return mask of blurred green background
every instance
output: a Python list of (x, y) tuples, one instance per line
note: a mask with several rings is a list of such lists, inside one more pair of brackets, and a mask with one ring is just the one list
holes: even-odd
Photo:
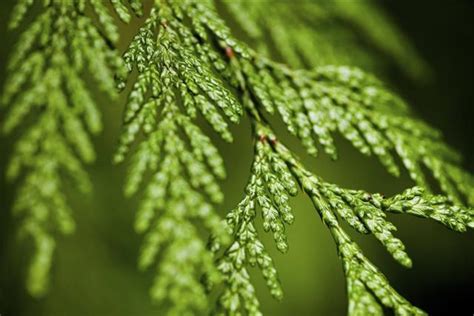
[[(16, 235), (17, 220), (11, 216), (10, 208), (14, 194), (14, 186), (5, 182), (3, 173), (11, 148), (11, 138), (0, 138), (0, 267), (0, 312), (1, 316), (42, 315), (54, 316), (67, 315), (163, 315), (161, 308), (149, 302), (148, 292), (154, 271), (142, 273), (137, 270), (136, 259), (141, 240), (131, 228), (138, 199), (124, 199), (121, 189), (125, 167), (112, 166), (111, 158), (120, 128), (124, 99), (113, 103), (99, 95), (98, 99), (103, 113), (105, 129), (95, 140), (98, 158), (93, 166), (87, 167), (95, 188), (90, 196), (77, 195), (73, 188), (67, 187), (77, 222), (76, 234), (60, 239), (55, 258), (50, 292), (44, 299), (36, 300), (27, 295), (24, 288), (25, 272), (31, 249), (27, 242), (21, 242)], [(396, 66), (387, 65), (384, 78), (409, 101), (418, 115), (443, 131), (448, 142), (464, 154), (468, 171), (474, 172), (474, 159), (472, 118), (474, 71), (474, 5), (469, 1), (429, 1), (384, 1), (382, 3), (434, 71), (433, 80), (422, 84), (408, 80)], [(415, 265), (410, 271), (398, 266), (375, 240), (353, 234), (371, 260), (381, 268), (396, 289), (413, 303), (434, 315), (472, 315), (474, 311), (474, 233), (456, 234), (432, 222), (412, 218), (392, 216), (393, 221), (399, 228), (398, 236), (404, 241)], [(333, 241), (307, 199), (300, 196), (292, 201), (297, 221), (289, 228), (290, 252), (285, 255), (278, 254), (269, 236), (262, 234), (276, 262), (285, 291), (285, 298), (279, 304), (269, 296), (258, 273), (253, 273), (265, 315), (344, 315), (346, 311), (345, 287), (341, 265), (337, 257)], [(307, 157), (294, 139), (286, 137), (289, 145), (300, 154), (311, 169), (329, 181), (351, 188), (359, 188), (391, 195), (412, 184), (405, 175), (398, 179), (389, 176), (375, 160), (365, 158), (340, 140), (340, 160), (333, 162), (324, 156), (314, 160)], [(238, 203), (248, 176), (252, 152), (248, 122), (244, 121), (234, 129), (235, 141), (231, 145), (215, 139), (226, 161), (228, 177), (222, 184), (227, 199), (220, 209), (223, 214)], [(6, 25), (14, 0), (1, 0), (0, 5), (0, 87), (5, 79), (5, 64), (10, 50), (18, 36), (18, 32), (7, 32)], [(123, 32), (120, 49), (124, 48), (141, 21)]]

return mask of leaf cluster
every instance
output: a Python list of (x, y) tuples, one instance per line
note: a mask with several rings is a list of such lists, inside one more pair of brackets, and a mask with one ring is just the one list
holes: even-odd
[[(474, 178), (460, 167), (460, 156), (443, 142), (441, 133), (414, 117), (405, 103), (376, 78), (357, 68), (340, 65), (358, 63), (351, 59), (353, 50), (365, 54), (354, 42), (347, 25), (356, 25), (367, 38), (404, 65), (411, 59), (417, 76), (422, 68), (402, 37), (384, 18), (364, 19), (365, 12), (379, 12), (375, 5), (366, 0), (359, 6), (344, 6), (341, 1), (306, 2), (290, 11), (283, 1), (269, 7), (267, 0), (247, 8), (244, 1), (224, 1), (224, 5), (252, 40), (262, 43), (257, 52), (234, 36), (212, 0), (157, 0), (121, 59), (109, 45), (118, 39), (117, 27), (107, 5), (98, 0), (44, 1), (41, 12), (21, 37), (10, 63), (11, 76), (7, 81), (2, 100), (10, 109), (3, 124), (6, 133), (22, 125), (28, 126), (16, 143), (8, 173), (11, 178), (22, 177), (14, 209), (24, 214), (23, 230), (35, 240), (36, 248), (28, 283), (31, 294), (38, 295), (44, 292), (57, 232), (68, 233), (75, 227), (63, 188), (65, 178), (71, 177), (85, 192), (90, 186), (83, 164), (92, 162), (95, 156), (90, 136), (101, 130), (100, 113), (83, 78), (85, 73), (94, 78), (101, 89), (111, 96), (115, 95), (114, 73), (122, 90), (131, 81), (123, 121), (123, 129), (114, 159), (116, 163), (129, 162), (124, 195), (141, 194), (134, 229), (145, 235), (138, 263), (141, 270), (155, 265), (157, 270), (150, 292), (154, 301), (168, 306), (170, 316), (210, 312), (227, 315), (262, 315), (249, 270), (254, 266), (260, 270), (273, 297), (281, 300), (283, 293), (276, 266), (259, 236), (255, 218), (261, 215), (264, 231), (272, 234), (277, 249), (283, 253), (288, 251), (287, 229), (295, 219), (289, 200), (300, 191), (308, 197), (334, 240), (346, 275), (350, 315), (381, 315), (386, 308), (398, 315), (421, 315), (425, 313), (400, 296), (377, 267), (372, 264), (341, 223), (345, 223), (358, 233), (372, 235), (402, 266), (411, 267), (411, 261), (387, 214), (406, 214), (434, 220), (459, 233), (474, 227)], [(272, 116), (281, 120), (292, 135), (298, 139), (311, 156), (323, 152), (337, 160), (336, 134), (341, 135), (363, 154), (376, 157), (392, 175), (398, 176), (405, 169), (417, 186), (392, 197), (346, 188), (327, 182), (308, 170), (294, 153), (279, 140), (270, 122)], [(244, 115), (250, 120), (254, 142), (254, 158), (242, 201), (222, 219), (216, 207), (225, 198), (218, 182), (226, 177), (223, 159), (199, 122), (205, 122), (225, 141), (232, 142), (231, 124), (239, 122)], [(143, 14), (140, 0), (110, 0), (110, 6), (124, 23)], [(286, 64), (276, 63), (261, 53), (268, 50), (263, 39), (266, 33)], [(16, 28), (33, 1), (21, 0), (14, 10), (11, 26)], [(445, 195), (436, 195), (428, 183), (424, 168), (433, 175)], [(309, 70), (295, 70), (287, 64), (317, 66)], [(308, 22), (317, 17), (322, 27), (316, 31)], [(345, 44), (336, 43), (336, 34), (344, 34)], [(23, 124), (30, 115), (32, 124)]]
[[(125, 72), (121, 57), (108, 43), (118, 40), (118, 29), (104, 2), (95, 0), (65, 1), (43, 1), (33, 22), (23, 31), (16, 44), (8, 64), (8, 74), (0, 103), (9, 109), (2, 122), (2, 132), (9, 134), (18, 129), (18, 134), (7, 170), (7, 177), (11, 180), (19, 179), (18, 190), (12, 210), (22, 218), (20, 232), (33, 240), (35, 248), (29, 270), (27, 283), (28, 291), (34, 296), (42, 296), (46, 290), (57, 234), (70, 234), (75, 226), (71, 210), (64, 189), (64, 183), (70, 183), (83, 192), (90, 191), (91, 185), (83, 164), (94, 162), (95, 154), (90, 135), (99, 133), (102, 129), (101, 114), (84, 79), (85, 73), (93, 78), (101, 90), (112, 97), (117, 96), (113, 74)], [(31, 0), (19, 0), (13, 10), (9, 28), (17, 28), (28, 10), (35, 2)], [(101, 23), (96, 27), (92, 16), (84, 14), (90, 8)], [(118, 13), (123, 1), (112, 1)], [(124, 17), (123, 11), (119, 16)]]

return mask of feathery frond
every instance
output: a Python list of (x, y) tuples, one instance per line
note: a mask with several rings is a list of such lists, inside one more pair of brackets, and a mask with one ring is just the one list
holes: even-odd
[[(426, 314), (401, 296), (377, 267), (371, 263), (340, 223), (345, 223), (358, 233), (371, 235), (403, 266), (410, 267), (412, 263), (401, 240), (395, 236), (396, 229), (388, 214), (406, 214), (434, 220), (455, 231), (462, 232), (474, 227), (474, 177), (460, 168), (461, 156), (443, 142), (441, 133), (414, 117), (405, 102), (386, 88), (382, 82), (353, 65), (375, 70), (372, 55), (357, 38), (356, 33), (394, 60), (413, 77), (421, 77), (427, 69), (400, 34), (373, 1), (366, 0), (352, 6), (342, 1), (305, 2), (294, 6), (290, 2), (261, 0), (252, 4), (241, 0), (220, 2), (211, 0), (154, 0), (149, 13), (121, 59), (112, 47), (120, 36), (113, 11), (124, 23), (144, 14), (141, 0), (84, 0), (70, 1), (53, 0), (42, 2), (38, 16), (21, 35), (9, 64), (9, 73), (1, 102), (10, 109), (1, 125), (6, 134), (24, 127), (15, 145), (7, 173), (11, 179), (21, 178), (14, 209), (23, 216), (22, 231), (34, 240), (36, 248), (27, 283), (30, 293), (37, 296), (45, 292), (57, 234), (72, 232), (74, 223), (63, 187), (69, 177), (82, 192), (91, 188), (84, 166), (96, 158), (90, 135), (101, 131), (100, 112), (83, 77), (87, 75), (95, 79), (102, 91), (114, 98), (117, 83), (122, 90), (132, 80), (114, 163), (122, 163), (130, 156), (124, 192), (126, 196), (141, 194), (134, 229), (145, 236), (139, 258), (139, 268), (146, 269), (155, 266), (157, 271), (150, 292), (152, 299), (166, 307), (169, 315), (187, 315), (209, 313), (221, 315), (262, 315), (249, 270), (254, 265), (260, 270), (273, 297), (282, 300), (283, 292), (276, 266), (260, 238), (255, 219), (261, 215), (264, 231), (272, 234), (277, 249), (284, 254), (289, 249), (286, 232), (295, 217), (288, 201), (300, 191), (307, 196), (335, 241), (346, 277), (350, 315), (382, 315), (387, 308), (397, 315), (422, 315)], [(405, 169), (417, 186), (391, 197), (342, 187), (325, 181), (307, 169), (294, 153), (279, 140), (269, 120), (271, 116), (281, 120), (289, 132), (298, 139), (310, 155), (317, 156), (320, 150), (336, 160), (338, 155), (334, 134), (341, 135), (363, 154), (375, 156), (391, 174), (397, 176)], [(215, 207), (225, 198), (218, 182), (226, 177), (223, 159), (209, 136), (205, 134), (198, 121), (208, 124), (224, 141), (233, 142), (230, 124), (237, 124), (244, 115), (251, 121), (254, 144), (254, 158), (242, 201), (222, 219)], [(236, 38), (218, 11), (218, 7), (228, 12), (249, 38), (249, 46)], [(19, 0), (13, 12), (9, 27), (18, 27), (34, 0)], [(444, 194), (436, 195), (428, 183), (424, 169), (429, 170)], [(272, 62), (270, 52), (274, 47), (282, 63)]]
[[(136, 192), (146, 171), (150, 170), (152, 177), (145, 185), (146, 191), (139, 207), (135, 226), (137, 231), (146, 235), (140, 258), (140, 267), (146, 268), (153, 264), (157, 255), (162, 252), (157, 275), (151, 290), (151, 297), (158, 302), (172, 302), (170, 314), (182, 315), (191, 311), (200, 312), (208, 308), (206, 288), (198, 281), (203, 274), (209, 284), (216, 283), (220, 277), (211, 251), (206, 248), (206, 236), (203, 240), (195, 221), (199, 223), (220, 242), (225, 244), (229, 237), (211, 203), (220, 203), (224, 197), (216, 180), (225, 177), (223, 162), (217, 150), (209, 139), (193, 121), (199, 112), (220, 136), (227, 141), (232, 140), (226, 119), (237, 123), (242, 110), (236, 99), (223, 85), (222, 81), (212, 73), (210, 66), (191, 53), (191, 44), (182, 34), (187, 31), (183, 25), (172, 17), (172, 9), (167, 6), (155, 6), (125, 54), (125, 60), (130, 70), (137, 68), (138, 76), (130, 94), (125, 115), (125, 126), (114, 161), (121, 162), (135, 140), (139, 144), (132, 158), (125, 193), (129, 195)], [(136, 140), (139, 132), (143, 132), (143, 140)]]
[(300, 68), (330, 65), (354, 65), (371, 71), (380, 70), (380, 53), (388, 58), (410, 77), (414, 79), (422, 79), (429, 74), (428, 67), (416, 53), (411, 45), (397, 29), (388, 16), (376, 1), (364, 0), (353, 2), (342, 0), (301, 1), (296, 4), (286, 1), (261, 0), (250, 3), (245, 0), (222, 0), (223, 8), (228, 12), (245, 34), (251, 46), (256, 48), (258, 52), (270, 56), (276, 55), (292, 67)]
[[(28, 291), (35, 297), (45, 294), (57, 234), (70, 234), (75, 226), (63, 187), (69, 178), (80, 191), (88, 192), (91, 185), (82, 163), (90, 163), (96, 158), (89, 134), (98, 134), (102, 128), (100, 112), (82, 76), (86, 72), (94, 78), (103, 91), (112, 97), (116, 95), (113, 74), (124, 72), (123, 64), (118, 54), (109, 46), (108, 41), (117, 41), (119, 34), (112, 17), (102, 1), (45, 1), (34, 21), (21, 35), (11, 56), (8, 66), (10, 74), (6, 81), (1, 101), (3, 106), (8, 106), (9, 112), (5, 115), (2, 125), (4, 134), (22, 129), (14, 147), (7, 173), (9, 179), (21, 179), (13, 209), (22, 218), (21, 233), (33, 239), (35, 248), (27, 282)], [(21, 0), (15, 6), (10, 22), (10, 28), (17, 28), (34, 0)], [(101, 31), (94, 25), (93, 18), (84, 12), (89, 8), (93, 9), (101, 23)], [(123, 8), (117, 11), (122, 18), (125, 12)], [(114, 1), (114, 6), (117, 10), (121, 1)], [(107, 36), (101, 33), (102, 28)]]
[[(412, 117), (406, 104), (387, 90), (380, 81), (358, 69), (345, 66), (321, 66), (311, 70), (294, 70), (263, 57), (235, 38), (218, 13), (214, 1), (169, 0), (155, 2), (151, 14), (132, 42), (124, 57), (131, 70), (137, 68), (138, 76), (130, 95), (125, 117), (125, 125), (116, 160), (121, 161), (140, 131), (145, 135), (134, 156), (130, 171), (132, 182), (133, 192), (147, 165), (163, 180), (155, 188), (155, 198), (146, 193), (142, 203), (150, 207), (139, 209), (138, 219), (144, 219), (144, 231), (154, 219), (160, 224), (164, 217), (193, 217), (195, 206), (177, 207), (168, 202), (176, 199), (171, 186), (176, 182), (190, 182), (189, 189), (183, 184), (184, 196), (208, 196), (212, 202), (219, 202), (222, 196), (213, 199), (215, 190), (200, 186), (193, 172), (184, 173), (186, 166), (201, 159), (174, 158), (177, 162), (171, 167), (165, 167), (165, 163), (198, 139), (205, 137), (207, 145), (217, 157), (217, 151), (192, 121), (198, 113), (226, 140), (232, 140), (225, 117), (235, 123), (244, 108), (254, 126), (255, 156), (245, 196), (238, 206), (227, 215), (226, 226), (234, 240), (228, 245), (219, 241), (220, 235), (211, 237), (210, 252), (201, 254), (207, 263), (194, 262), (176, 273), (198, 282), (200, 272), (204, 275), (215, 273), (215, 279), (223, 283), (214, 313), (236, 315), (261, 315), (260, 308), (248, 271), (249, 266), (259, 266), (272, 295), (279, 300), (283, 293), (274, 263), (259, 238), (254, 220), (260, 210), (264, 230), (272, 233), (278, 250), (287, 252), (286, 226), (294, 220), (287, 200), (297, 192), (297, 183), (310, 199), (335, 240), (347, 277), (350, 316), (371, 312), (381, 314), (383, 305), (398, 315), (423, 314), (393, 289), (386, 278), (367, 258), (341, 227), (339, 221), (345, 221), (358, 232), (373, 235), (399, 263), (410, 268), (411, 262), (401, 241), (394, 236), (395, 227), (387, 218), (387, 212), (411, 214), (434, 219), (452, 229), (462, 232), (473, 225), (473, 211), (467, 207), (455, 206), (453, 202), (469, 203), (473, 199), (469, 176), (458, 168), (459, 156), (442, 142), (440, 133)], [(299, 138), (309, 153), (316, 156), (320, 148), (336, 160), (338, 152), (332, 134), (340, 133), (365, 155), (374, 155), (394, 175), (401, 173), (396, 161), (397, 155), (417, 184), (428, 189), (421, 167), (427, 165), (449, 198), (430, 195), (418, 186), (391, 198), (358, 190), (349, 190), (326, 182), (309, 172), (287, 148), (277, 140), (265, 117), (276, 112), (292, 134)], [(166, 291), (159, 285), (161, 295), (154, 295), (157, 301), (172, 301), (171, 314), (188, 310), (204, 310), (204, 293), (201, 286), (198, 295), (181, 293), (178, 300), (173, 298), (174, 291)], [(167, 247), (173, 248), (178, 242), (168, 230), (151, 228), (148, 234), (155, 240), (167, 239)], [(184, 119), (196, 131), (183, 140), (177, 134), (179, 122)], [(171, 274), (161, 268), (174, 259), (166, 255), (159, 265), (158, 279), (169, 280)], [(246, 26), (256, 34), (262, 30), (255, 19), (258, 13), (251, 12)], [(337, 12), (357, 21), (356, 13)], [(275, 45), (292, 61), (284, 45)], [(173, 183), (168, 183), (170, 176), (161, 176), (166, 172), (173, 172)], [(169, 141), (173, 150), (161, 150)], [(229, 6), (237, 8), (241, 3), (227, 2)], [(202, 302), (202, 306), (192, 305), (184, 297), (193, 302)], [(220, 223), (217, 214), (212, 212), (215, 223)], [(292, 42), (288, 40), (278, 38), (290, 47)], [(298, 32), (302, 30), (287, 28), (287, 32)], [(294, 35), (291, 40), (305, 42)], [(210, 172), (202, 175), (214, 180)], [(218, 182), (212, 182), (212, 187), (218, 189)], [(212, 236), (215, 229), (207, 227)], [(375, 41), (380, 35), (371, 34)], [(281, 32), (271, 37), (277, 39)], [(406, 53), (398, 51), (394, 55)]]

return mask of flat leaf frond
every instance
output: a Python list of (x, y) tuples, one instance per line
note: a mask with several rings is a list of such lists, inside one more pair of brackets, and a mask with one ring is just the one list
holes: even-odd
[[(106, 42), (117, 38), (106, 39), (95, 26), (92, 18), (83, 12), (88, 5), (94, 5), (95, 1), (43, 1), (38, 14), (33, 21), (20, 36), (8, 65), (9, 74), (1, 97), (1, 105), (9, 109), (2, 123), (2, 131), (8, 134), (21, 129), (20, 136), (14, 145), (7, 171), (8, 179), (18, 179), (18, 188), (13, 209), (22, 219), (20, 232), (34, 241), (35, 248), (27, 277), (27, 288), (32, 296), (43, 296), (46, 291), (57, 235), (71, 233), (75, 226), (64, 189), (68, 179), (81, 191), (88, 192), (91, 185), (83, 164), (91, 162), (96, 158), (90, 135), (99, 133), (102, 129), (100, 112), (83, 77), (83, 71), (88, 69), (90, 75), (95, 78), (104, 92), (112, 96), (116, 96), (113, 74), (124, 67), (120, 57)], [(10, 27), (16, 28), (34, 1), (23, 0), (17, 2), (11, 16)], [(113, 21), (107, 19), (105, 27), (110, 28), (115, 25)], [(100, 16), (108, 15), (108, 8), (96, 13)]]

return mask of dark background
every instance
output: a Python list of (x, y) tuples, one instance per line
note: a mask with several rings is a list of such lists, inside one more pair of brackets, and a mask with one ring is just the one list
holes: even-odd
[(474, 135), (473, 130), (474, 68), (474, 1), (463, 0), (445, 1), (408, 1), (382, 1), (385, 6), (398, 25), (411, 41), (420, 54), (433, 70), (435, 77), (431, 83), (423, 86), (414, 86), (406, 80), (397, 80), (396, 84), (400, 87), (404, 96), (408, 98), (412, 106), (424, 119), (442, 130), (448, 143), (464, 153), (467, 168), (472, 171), (474, 167)]
[[(434, 70), (435, 79), (431, 84), (420, 87), (412, 87), (405, 81), (398, 81), (404, 94), (410, 101), (417, 113), (427, 121), (442, 130), (448, 142), (462, 152), (465, 158), (465, 167), (472, 173), (474, 169), (474, 110), (474, 1), (384, 1), (385, 6), (397, 22), (401, 29), (407, 34), (422, 56)], [(471, 272), (462, 277), (460, 271), (451, 270), (453, 277), (449, 282), (429, 286), (418, 292), (417, 302), (422, 306), (431, 306), (425, 310), (434, 315), (470, 315), (474, 313), (474, 279), (473, 275), (474, 265), (473, 247), (468, 248)], [(424, 282), (417, 276), (410, 281), (415, 289), (417, 282)], [(433, 280), (437, 278), (436, 272), (430, 276), (421, 277)]]
[[(111, 166), (110, 159), (119, 129), (123, 102), (111, 105), (104, 99), (102, 110), (106, 119), (104, 133), (95, 141), (99, 159), (94, 166), (87, 168), (96, 187), (93, 195), (86, 198), (70, 193), (78, 228), (75, 235), (61, 239), (56, 252), (50, 294), (42, 300), (33, 300), (24, 291), (24, 274), (31, 250), (26, 242), (20, 242), (14, 233), (19, 222), (11, 216), (10, 207), (14, 194), (14, 188), (0, 179), (0, 312), (1, 316), (22, 315), (162, 315), (160, 308), (151, 304), (147, 294), (154, 272), (141, 273), (136, 270), (136, 260), (141, 238), (133, 232), (132, 225), (137, 200), (124, 200), (118, 183), (123, 183), (123, 167)], [(389, 13), (433, 70), (433, 79), (425, 83), (417, 83), (407, 78), (395, 67), (390, 72), (388, 81), (409, 101), (417, 115), (443, 131), (447, 142), (463, 153), (467, 170), (474, 171), (474, 158), (472, 116), (474, 73), (474, 1), (383, 1)], [(463, 234), (454, 233), (434, 223), (412, 218), (401, 218), (394, 216), (393, 220), (399, 228), (398, 236), (405, 242), (415, 266), (410, 270), (401, 269), (374, 240), (356, 237), (369, 258), (386, 274), (394, 287), (411, 302), (433, 315), (472, 315), (474, 311), (474, 232)], [(257, 288), (266, 315), (343, 315), (347, 309), (342, 271), (331, 238), (315, 214), (309, 202), (300, 196), (293, 202), (297, 221), (290, 229), (290, 252), (283, 256), (274, 251), (271, 242), (266, 243), (275, 258), (285, 290), (285, 299), (280, 303), (272, 301), (256, 272)], [(345, 186), (394, 193), (412, 184), (406, 179), (394, 180), (372, 160), (363, 157), (347, 146), (342, 146), (340, 161), (335, 164), (324, 158), (317, 160), (317, 172), (329, 180)], [(226, 160), (229, 176), (223, 185), (227, 198), (223, 208), (223, 213), (238, 202), (248, 174), (251, 153), (247, 121), (235, 131), (241, 135), (232, 146), (219, 144)], [(6, 22), (14, 0), (0, 2), (0, 86), (5, 78), (5, 61), (18, 34), (6, 31)], [(3, 172), (11, 147), (10, 139), (0, 138), (0, 168)]]

